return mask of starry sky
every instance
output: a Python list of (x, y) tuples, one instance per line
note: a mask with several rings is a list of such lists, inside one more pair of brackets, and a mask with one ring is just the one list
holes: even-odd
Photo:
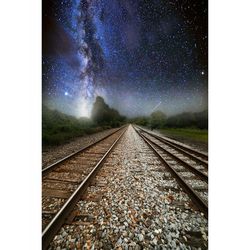
[(201, 0), (79, 0), (43, 0), (42, 43), (42, 85), (43, 103), (49, 107), (78, 117), (89, 116), (96, 95), (102, 96), (109, 105), (128, 117), (132, 117), (140, 115), (148, 115), (156, 110), (161, 110), (169, 116), (184, 112), (197, 112), (207, 109), (208, 83), (208, 10), (207, 1)]

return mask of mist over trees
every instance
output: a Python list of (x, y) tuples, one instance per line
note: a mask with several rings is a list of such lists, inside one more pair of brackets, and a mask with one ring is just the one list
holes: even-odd
[(149, 121), (151, 129), (161, 128), (165, 125), (167, 118), (166, 114), (161, 111), (157, 111), (153, 112), (150, 116)]
[(152, 129), (173, 128), (191, 128), (208, 129), (208, 109), (202, 112), (192, 113), (187, 112), (177, 115), (169, 117), (162, 111), (156, 111), (148, 116), (144, 116), (128, 119), (124, 116), (120, 115), (118, 111), (110, 107), (101, 96), (97, 96), (92, 108), (91, 114), (91, 118), (77, 118), (63, 113), (56, 110), (52, 110), (43, 105), (42, 112), (42, 141), (43, 145), (58, 145), (67, 142), (76, 137), (98, 132), (107, 129), (114, 127), (118, 127), (128, 122), (148, 127)]
[(168, 128), (169, 127), (178, 127), (182, 128), (189, 127), (195, 127), (201, 129), (208, 129), (208, 110), (205, 110), (205, 111), (194, 113), (190, 113), (186, 112), (169, 118), (167, 121)]
[(114, 127), (119, 127), (126, 121), (126, 117), (120, 115), (118, 111), (109, 107), (105, 102), (103, 98), (98, 96), (93, 106), (91, 114), (91, 119), (85, 117), (77, 118), (73, 116), (65, 114), (57, 110), (52, 110), (47, 107), (43, 104), (42, 111), (42, 142), (43, 146), (58, 145), (68, 142), (73, 139), (77, 137), (98, 132), (107, 129)]
[(42, 142), (43, 146), (54, 145), (59, 145), (63, 143), (67, 142), (76, 137), (91, 133), (98, 132), (98, 128), (93, 128), (93, 123), (90, 119), (86, 118), (81, 118), (77, 119), (77, 118), (73, 116), (67, 115), (57, 110), (52, 110), (47, 107), (43, 105), (42, 110)]
[(91, 119), (98, 125), (108, 125), (112, 127), (116, 127), (121, 125), (126, 119), (126, 117), (121, 115), (120, 115), (118, 111), (114, 109), (109, 107), (105, 102), (103, 98), (99, 96), (97, 96), (94, 104), (93, 105), (92, 111), (91, 114)]
[(130, 120), (131, 123), (135, 123), (142, 126), (146, 126), (152, 128), (150, 129), (169, 128), (191, 128), (208, 129), (208, 110), (205, 110), (205, 111), (193, 113), (189, 112), (185, 112), (180, 114), (168, 117), (167, 116), (164, 112), (158, 111), (153, 112), (150, 116), (144, 116), (138, 117), (131, 119)]

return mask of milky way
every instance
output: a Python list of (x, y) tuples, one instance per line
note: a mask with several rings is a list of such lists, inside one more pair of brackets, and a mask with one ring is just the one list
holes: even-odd
[(108, 104), (126, 116), (146, 115), (151, 113), (155, 109), (164, 111), (168, 115), (189, 111), (200, 111), (207, 108), (207, 77), (208, 73), (207, 64), (207, 1), (167, 0), (134, 1), (128, 0), (124, 1), (112, 0), (72, 0), (51, 1), (43, 0), (43, 101), (45, 105), (76, 116), (89, 116), (91, 107), (96, 95), (102, 95)]

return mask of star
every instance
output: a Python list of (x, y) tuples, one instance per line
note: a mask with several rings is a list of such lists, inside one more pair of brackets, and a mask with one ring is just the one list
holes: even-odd
[[(87, 1), (89, 4), (79, 0), (70, 1), (66, 0), (44, 0), (43, 29), (44, 48), (43, 53), (43, 97), (46, 104), (53, 104), (54, 109), (76, 116), (83, 115), (86, 109), (90, 110), (97, 94), (102, 96), (109, 105), (128, 117), (139, 115), (149, 115), (155, 105), (162, 101), (155, 109), (167, 110), (168, 114), (179, 113), (196, 109), (201, 96), (207, 96), (207, 5), (205, 0), (198, 4), (193, 0), (188, 4), (184, 4), (182, 0), (168, 1), (163, 0), (153, 1), (113, 1), (109, 0), (97, 1)], [(200, 110), (207, 109), (206, 100)], [(160, 99), (164, 96), (164, 100)]]

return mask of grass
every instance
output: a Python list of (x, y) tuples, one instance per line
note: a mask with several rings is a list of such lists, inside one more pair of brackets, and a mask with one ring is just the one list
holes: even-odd
[(188, 128), (166, 128), (164, 129), (160, 129), (160, 132), (165, 135), (176, 139), (182, 139), (191, 140), (199, 142), (207, 143), (208, 141), (208, 130), (204, 129)]
[(45, 146), (60, 145), (68, 142), (75, 138), (86, 135), (96, 133), (112, 127), (108, 126), (104, 126), (100, 127), (95, 124), (90, 120), (86, 118), (80, 118), (78, 119), (72, 116), (67, 115), (55, 110), (51, 110), (46, 107), (43, 107), (42, 126), (42, 145)]
[(55, 127), (52, 129), (43, 130), (42, 140), (43, 144), (43, 146), (56, 145), (58, 145), (66, 143), (71, 141), (71, 140), (82, 136), (91, 134), (99, 132), (104, 130), (105, 129), (100, 127), (88, 128), (82, 128), (74, 127), (72, 126), (69, 130), (65, 131), (61, 130), (61, 128)]

